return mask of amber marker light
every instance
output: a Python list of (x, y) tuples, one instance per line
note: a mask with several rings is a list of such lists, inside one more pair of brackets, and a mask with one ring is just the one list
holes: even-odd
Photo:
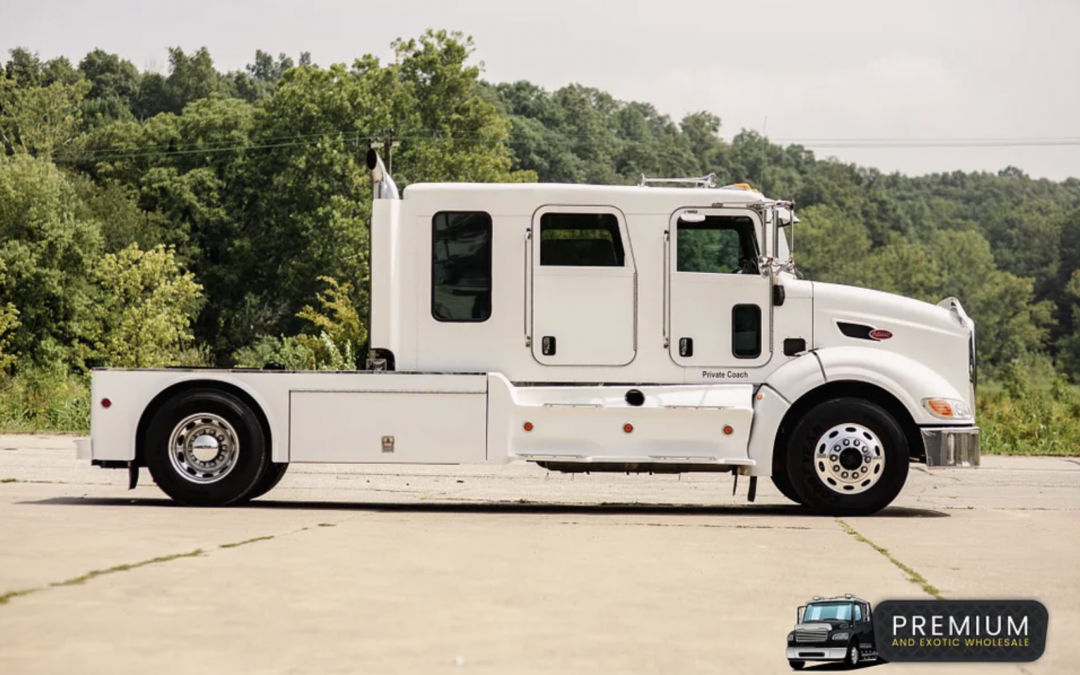
[(723, 429), (723, 433), (726, 435), (731, 435), (734, 431), (733, 427), (729, 425), (725, 425)]
[(634, 428), (632, 424), (631, 423), (627, 423), (623, 425), (623, 429), (625, 433), (629, 433), (633, 432)]
[(523, 424), (523, 429), (527, 432), (532, 431), (534, 427), (534, 426), (531, 422), (527, 421)]
[(958, 399), (944, 398), (930, 398), (928, 399), (923, 399), (923, 405), (930, 413), (939, 418), (946, 419), (966, 419), (971, 417), (971, 411), (967, 404), (963, 401)]

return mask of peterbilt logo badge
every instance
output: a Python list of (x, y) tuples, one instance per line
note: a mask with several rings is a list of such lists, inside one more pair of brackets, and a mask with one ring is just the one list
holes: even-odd
[(876, 329), (869, 332), (869, 337), (875, 340), (885, 340), (889, 339), (894, 336), (890, 331), (882, 329)]

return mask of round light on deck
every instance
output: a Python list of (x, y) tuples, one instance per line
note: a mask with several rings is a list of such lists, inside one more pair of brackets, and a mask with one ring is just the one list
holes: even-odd
[(523, 425), (523, 429), (527, 432), (532, 431), (534, 427), (534, 425), (530, 422), (526, 421)]
[(723, 433), (726, 435), (731, 435), (734, 431), (733, 427), (729, 425), (725, 425), (723, 429)]
[(623, 429), (625, 433), (629, 433), (633, 432), (634, 428), (632, 424), (631, 423), (628, 423), (624, 424)]
[(101, 400), (101, 404), (103, 408), (109, 408), (111, 405), (111, 400), (108, 398), (104, 398)]

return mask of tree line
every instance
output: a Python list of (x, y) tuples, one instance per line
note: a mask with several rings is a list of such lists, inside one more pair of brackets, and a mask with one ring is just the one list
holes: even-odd
[(873, 287), (934, 302), (955, 294), (978, 324), (980, 367), (988, 374), (1035, 366), (1080, 381), (1080, 180), (1037, 180), (1010, 166), (995, 174), (958, 172), (909, 177), (819, 157), (801, 145), (778, 145), (749, 130), (724, 141), (718, 115), (701, 111), (673, 120), (648, 103), (621, 101), (600, 90), (576, 84), (549, 91), (526, 82), (487, 83), (472, 60), (473, 42), (460, 34), (432, 32), (393, 44), (396, 60), (386, 64), (371, 55), (321, 68), (306, 55), (274, 57), (261, 51), (243, 71), (219, 72), (207, 50), (170, 49), (168, 73), (142, 72), (120, 56), (96, 49), (76, 64), (63, 57), (44, 61), (27, 48), (12, 49), (0, 75), (0, 364), (7, 373), (59, 368), (78, 375), (95, 366), (223, 365), (354, 366), (365, 350), (368, 268), (367, 231), (371, 200), (364, 157), (370, 142), (396, 139), (392, 170), (399, 184), (423, 181), (528, 181), (630, 184), (643, 174), (669, 176), (716, 174), (721, 183), (749, 182), (770, 196), (796, 200), (801, 221), (795, 233), (796, 261), (808, 278)]

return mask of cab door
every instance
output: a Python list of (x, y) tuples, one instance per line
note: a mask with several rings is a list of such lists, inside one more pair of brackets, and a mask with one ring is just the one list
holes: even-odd
[[(770, 333), (771, 307), (770, 279), (759, 272), (761, 220), (755, 211), (741, 209), (686, 209), (676, 212), (671, 218), (666, 256), (669, 354), (678, 365), (696, 369), (747, 369), (764, 365), (771, 357)], [(703, 372), (701, 378), (715, 377)]]
[(623, 213), (611, 207), (549, 206), (536, 211), (531, 230), (530, 261), (526, 292), (531, 298), (529, 335), (534, 358), (542, 364), (556, 366), (619, 366), (629, 364), (636, 356), (636, 269)]

